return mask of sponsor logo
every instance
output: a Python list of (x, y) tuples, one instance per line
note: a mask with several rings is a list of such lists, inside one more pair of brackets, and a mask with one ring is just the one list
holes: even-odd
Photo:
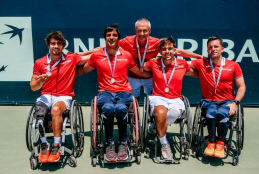
[(222, 70), (231, 71), (232, 71), (232, 69), (222, 68)]
[(148, 52), (156, 51), (156, 49), (152, 49), (150, 50), (145, 51)]
[(68, 63), (72, 61), (70, 60), (66, 60), (65, 62), (59, 63), (62, 65), (66, 63)]
[(0, 81), (30, 81), (32, 74), (32, 69), (34, 61), (33, 54), (32, 30), (31, 23), (31, 17), (0, 17), (0, 55), (1, 59), (0, 70)]
[(184, 68), (184, 66), (182, 65), (180, 65), (175, 67), (179, 68)]
[(117, 61), (128, 61), (128, 59), (117, 59)]
[(204, 67), (209, 68), (212, 66), (208, 65)]

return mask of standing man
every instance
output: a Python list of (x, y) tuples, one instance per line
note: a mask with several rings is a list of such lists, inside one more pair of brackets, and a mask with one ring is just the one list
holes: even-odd
[(153, 77), (153, 89), (152, 94), (149, 98), (150, 102), (150, 107), (152, 112), (155, 116), (155, 122), (157, 129), (158, 135), (161, 145), (161, 149), (162, 159), (172, 159), (172, 154), (170, 146), (166, 137), (167, 125), (170, 125), (174, 123), (176, 119), (180, 117), (185, 108), (183, 101), (181, 99), (182, 82), (184, 75), (195, 77), (198, 77), (198, 73), (193, 71), (190, 67), (188, 63), (183, 59), (174, 58), (175, 48), (175, 42), (172, 36), (170, 37), (166, 37), (162, 39), (159, 45), (162, 58), (152, 59), (146, 62), (143, 67), (145, 71), (152, 71)]
[[(139, 75), (147, 78), (151, 78), (151, 73), (145, 72), (140, 73), (140, 70), (136, 63), (133, 60), (132, 56), (127, 52), (119, 47), (118, 44), (120, 36), (120, 33), (118, 29), (118, 25), (114, 25), (105, 28), (104, 33), (104, 37), (106, 42), (106, 46), (98, 51), (94, 52), (83, 69), (77, 69), (77, 75), (85, 74), (95, 69), (97, 70), (99, 93), (97, 96), (97, 105), (101, 112), (104, 120), (105, 132), (106, 148), (106, 152), (105, 159), (108, 161), (127, 160), (128, 156), (127, 147), (127, 115), (129, 106), (132, 101), (131, 88), (127, 78), (127, 71), (129, 70)], [(115, 149), (113, 133), (114, 119), (114, 113), (116, 113), (119, 131), (119, 139), (118, 156), (116, 156)]]
[[(210, 61), (200, 60), (192, 60), (192, 67), (199, 71), (199, 75), (201, 86), (202, 98), (201, 102), (202, 106), (202, 112), (206, 112), (206, 121), (208, 128), (209, 137), (207, 149), (206, 147), (205, 151), (206, 156), (213, 156), (218, 158), (222, 158), (225, 156), (224, 151), (224, 145), (226, 140), (226, 136), (228, 128), (229, 116), (233, 115), (236, 111), (237, 107), (244, 96), (246, 88), (243, 76), (242, 71), (238, 63), (234, 62), (222, 57), (222, 53), (224, 49), (223, 44), (223, 40), (218, 36), (213, 36), (208, 39), (207, 43), (208, 49), (207, 51), (210, 57)], [(234, 98), (233, 90), (234, 80), (236, 84), (238, 89), (236, 96)], [(218, 138), (216, 141), (216, 124), (218, 125), (217, 130)]]
[(54, 141), (50, 155), (49, 154), (49, 150), (50, 146), (45, 136), (43, 124), (39, 123), (39, 129), (41, 133), (41, 144), (39, 156), (40, 163), (55, 162), (59, 160), (60, 156), (61, 137), (62, 125), (63, 121), (62, 114), (65, 111), (70, 109), (70, 105), (71, 101), (74, 96), (74, 86), (75, 80), (76, 66), (84, 63), (79, 55), (69, 54), (63, 54), (62, 51), (65, 47), (66, 43), (65, 39), (61, 32), (57, 31), (49, 33), (45, 40), (48, 47), (50, 51), (46, 56), (37, 60), (34, 65), (32, 79), (31, 77), (30, 85), (32, 90), (35, 91), (42, 89), (40, 96), (36, 101), (35, 107), (35, 111), (36, 117), (43, 120), (49, 109), (51, 109), (52, 122), (52, 126), (54, 135)]

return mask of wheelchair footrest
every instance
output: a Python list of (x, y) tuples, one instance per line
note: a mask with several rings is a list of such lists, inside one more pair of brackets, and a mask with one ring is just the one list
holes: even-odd
[[(130, 162), (131, 160), (130, 156), (128, 156), (127, 160), (117, 160), (117, 159), (114, 161), (107, 161), (106, 158), (106, 154), (104, 154), (104, 157), (103, 162), (106, 163), (115, 163), (126, 162)], [(116, 155), (117, 157), (117, 152)]]

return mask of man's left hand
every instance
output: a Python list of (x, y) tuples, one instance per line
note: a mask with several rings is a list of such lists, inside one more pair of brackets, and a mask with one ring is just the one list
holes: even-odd
[(235, 102), (232, 103), (227, 105), (227, 107), (228, 105), (230, 109), (229, 112), (229, 116), (233, 115), (236, 111), (237, 110), (237, 106)]

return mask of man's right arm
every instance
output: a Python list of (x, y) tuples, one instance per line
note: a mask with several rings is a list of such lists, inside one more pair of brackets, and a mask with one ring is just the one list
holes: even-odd
[(95, 48), (91, 50), (84, 52), (76, 52), (75, 54), (79, 55), (84, 56), (91, 54), (104, 48), (106, 46), (101, 46), (96, 48)]
[(85, 64), (83, 65), (85, 66), (77, 66), (76, 71), (76, 75), (82, 75), (87, 73), (93, 70), (95, 68), (90, 67), (87, 63)]
[(39, 90), (46, 81), (48, 78), (49, 77), (45, 74), (44, 74), (37, 76), (38, 75), (33, 75), (31, 79), (30, 84), (32, 90), (35, 91)]

